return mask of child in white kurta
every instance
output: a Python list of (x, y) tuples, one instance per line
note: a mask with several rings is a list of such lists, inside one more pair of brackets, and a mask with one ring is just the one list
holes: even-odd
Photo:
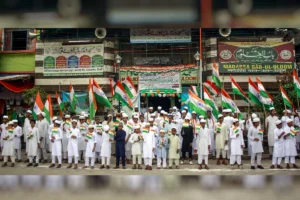
[[(224, 119), (222, 114), (218, 115), (218, 123), (216, 123), (215, 130), (215, 137), (216, 151), (217, 165), (224, 164), (222, 165), (227, 165), (227, 162), (225, 161), (227, 153), (226, 152), (225, 147), (228, 143), (228, 131), (227, 126), (223, 121)], [(221, 163), (220, 156), (221, 154), (222, 156), (222, 161)]]
[(283, 125), (281, 120), (277, 120), (276, 123), (276, 127), (277, 127), (274, 131), (274, 148), (273, 155), (272, 164), (270, 168), (270, 169), (274, 169), (275, 167), (276, 164), (277, 166), (277, 168), (282, 169), (284, 168), (280, 165), (283, 157), (285, 156), (284, 151), (284, 135), (286, 134), (283, 128), (282, 129)]
[(263, 130), (261, 130), (259, 125), (260, 119), (258, 118), (254, 118), (253, 121), (253, 125), (248, 131), (248, 141), (250, 142), (251, 154), (251, 169), (255, 169), (255, 155), (257, 158), (257, 168), (262, 169), (264, 169), (261, 164), (262, 153), (264, 152), (263, 147)]
[[(144, 168), (147, 170), (152, 170), (152, 163), (153, 155), (155, 148), (155, 136), (154, 132), (150, 131), (150, 125), (147, 124), (145, 128), (150, 132), (142, 133), (143, 139), (143, 153), (144, 163), (146, 167)], [(149, 121), (153, 120), (154, 119), (150, 118)]]
[[(8, 121), (8, 116), (6, 115), (4, 115), (2, 119), (2, 123), (3, 122), (0, 126), (0, 130), (1, 134), (0, 139), (0, 152), (2, 152), (3, 148), (4, 141), (3, 140), (5, 134)], [(0, 156), (2, 162), (3, 157), (2, 159), (2, 154)]]
[(107, 169), (110, 169), (111, 151), (111, 144), (113, 141), (114, 135), (112, 131), (110, 131), (110, 129), (109, 125), (105, 125), (104, 127), (104, 131), (102, 135), (101, 155), (101, 165), (100, 169), (101, 169), (105, 168), (105, 164)]
[(13, 120), (14, 126), (13, 124), (14, 128), (14, 134), (15, 132), (14, 142), (14, 147), (16, 162), (21, 162), (21, 138), (23, 134), (22, 129), (19, 125), (18, 127), (18, 120)]
[(62, 145), (63, 159), (66, 160), (68, 156), (68, 134), (69, 136), (68, 132), (69, 132), (72, 125), (71, 124), (70, 115), (65, 115), (65, 117), (66, 121), (62, 124), (63, 136), (62, 141)]
[[(29, 158), (29, 164), (26, 166), (28, 167), (32, 166), (37, 167), (39, 162), (38, 150), (40, 141), (39, 138), (39, 134), (38, 130), (35, 126), (35, 122), (36, 121), (32, 120), (30, 122), (30, 127), (28, 127), (26, 135), (27, 146), (27, 154)], [(34, 165), (33, 166), (33, 161), (34, 157), (36, 157), (36, 161)]]
[(103, 127), (99, 119), (96, 119), (95, 127), (96, 137), (96, 141), (97, 141), (96, 145), (95, 156), (95, 160), (98, 160), (99, 164), (100, 162), (101, 158), (100, 154), (101, 156), (101, 149), (102, 141), (102, 137)]
[(233, 118), (233, 126), (230, 130), (231, 147), (230, 164), (232, 169), (234, 169), (234, 163), (237, 162), (238, 166), (238, 168), (242, 169), (241, 160), (241, 156), (243, 155), (244, 141), (242, 132), (239, 126), (239, 120), (235, 118), (234, 120)]
[(87, 123), (83, 122), (85, 121), (85, 117), (84, 116), (80, 116), (79, 118), (80, 122), (78, 123), (78, 127), (80, 131), (81, 135), (81, 139), (80, 137), (78, 148), (79, 148), (79, 160), (81, 160), (81, 155), (83, 160), (84, 160), (86, 147), (85, 137), (88, 130), (88, 126)]
[(60, 127), (61, 123), (60, 121), (56, 120), (54, 126), (51, 131), (49, 135), (49, 137), (52, 143), (52, 164), (48, 167), (51, 168), (55, 167), (55, 163), (56, 157), (58, 160), (58, 164), (57, 168), (61, 168), (62, 160), (62, 141), (63, 135), (62, 130), (58, 127)]
[(136, 164), (136, 160), (138, 160), (138, 169), (142, 169), (141, 165), (142, 163), (142, 149), (141, 144), (143, 141), (143, 137), (140, 132), (140, 126), (134, 126), (134, 132), (129, 139), (129, 142), (132, 144), (131, 148), (133, 160), (133, 168), (131, 169), (137, 169)]
[(293, 128), (293, 123), (292, 119), (287, 119), (287, 125), (285, 129), (284, 130), (285, 133), (284, 138), (284, 146), (285, 158), (286, 168), (288, 169), (292, 168), (290, 166), (290, 162), (292, 165), (292, 167), (297, 169), (300, 168), (296, 165), (296, 161), (295, 158), (298, 154), (297, 155), (296, 142), (296, 135), (298, 134), (299, 130), (295, 130), (294, 126)]
[[(4, 133), (3, 140), (3, 146), (2, 155), (4, 158), (4, 163), (2, 164), (2, 168), (3, 167), (7, 166), (8, 158), (9, 156), (11, 159), (11, 163), (12, 161), (11, 167), (13, 167), (15, 166), (15, 162), (14, 145), (14, 141), (15, 134), (13, 130), (13, 122), (9, 122), (7, 127)], [(3, 134), (3, 129), (2, 132)]]
[(157, 169), (160, 169), (162, 164), (162, 166), (165, 169), (167, 166), (167, 151), (168, 139), (165, 135), (165, 131), (164, 130), (160, 130), (160, 135), (161, 136), (157, 137), (156, 144), (157, 162)]
[(209, 170), (208, 165), (208, 157), (210, 149), (211, 141), (210, 130), (205, 126), (206, 124), (206, 120), (202, 119), (200, 121), (200, 125), (201, 125), (200, 129), (197, 133), (196, 138), (196, 143), (198, 147), (198, 162), (199, 166), (198, 169), (202, 170), (202, 162), (204, 159), (205, 165), (205, 169)]
[(175, 163), (176, 169), (179, 169), (180, 150), (180, 140), (178, 135), (177, 134), (177, 126), (173, 126), (171, 129), (171, 136), (168, 137), (169, 147), (169, 169), (173, 169), (172, 168), (173, 163)]
[(74, 165), (75, 163), (74, 169), (77, 169), (78, 167), (78, 160), (79, 156), (78, 145), (81, 138), (80, 130), (77, 127), (77, 120), (72, 120), (72, 128), (71, 126), (67, 133), (68, 141), (68, 151), (67, 149), (68, 155), (68, 162), (69, 164), (67, 168), (71, 168), (72, 166), (72, 159), (74, 156)]
[(96, 138), (96, 133), (94, 131), (94, 125), (89, 125), (88, 128), (88, 132), (86, 133), (85, 142), (87, 143), (86, 147), (85, 158), (85, 166), (82, 168), (87, 168), (89, 165), (89, 161), (91, 158), (91, 169), (94, 169), (95, 158), (95, 154), (96, 144), (97, 143)]

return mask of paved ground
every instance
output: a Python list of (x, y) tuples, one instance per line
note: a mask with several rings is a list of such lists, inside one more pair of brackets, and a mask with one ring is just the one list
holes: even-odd
[[(156, 164), (154, 164), (152, 171), (144, 170), (132, 170), (132, 165), (127, 165), (127, 169), (99, 169), (100, 165), (98, 164), (95, 165), (95, 169), (82, 169), (83, 163), (79, 163), (79, 169), (75, 170), (66, 168), (67, 164), (65, 162), (62, 168), (58, 169), (54, 168), (50, 169), (47, 167), (51, 164), (41, 164), (38, 168), (30, 167), (31, 168), (26, 167), (27, 163), (17, 163), (15, 167), (13, 168), (10, 167), (0, 168), (0, 175), (65, 175), (300, 175), (300, 169), (272, 169), (274, 170), (269, 169), (271, 164), (271, 160), (265, 158), (262, 162), (265, 169), (263, 170), (258, 169), (254, 170), (250, 170), (250, 160), (243, 160), (243, 169), (237, 169), (231, 170), (229, 166), (219, 165), (218, 167), (215, 160), (210, 159), (209, 164), (210, 170), (197, 170), (196, 160), (193, 165), (186, 164), (180, 165), (180, 169), (156, 169)], [(112, 163), (111, 167), (113, 167), (115, 162), (115, 158), (112, 158)], [(281, 166), (286, 166), (283, 162)], [(300, 166), (300, 162), (298, 159), (297, 161)]]

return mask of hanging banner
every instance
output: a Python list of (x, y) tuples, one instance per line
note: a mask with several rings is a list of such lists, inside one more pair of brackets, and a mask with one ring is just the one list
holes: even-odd
[(191, 42), (191, 29), (131, 29), (130, 40), (131, 43), (180, 43)]
[(293, 42), (267, 41), (260, 42), (218, 42), (219, 73), (276, 73), (292, 71), (295, 66), (294, 46)]
[(71, 45), (49, 46), (44, 48), (44, 76), (69, 76), (88, 75), (86, 76), (95, 75), (103, 75), (104, 59), (103, 57), (104, 53), (104, 44), (94, 44), (92, 45)]
[(120, 70), (120, 76), (122, 81), (128, 76), (132, 79), (133, 83), (137, 85), (138, 83), (139, 78), (139, 74), (149, 73), (154, 72), (159, 73), (163, 73), (175, 71), (176, 72), (180, 72), (181, 82), (181, 84), (196, 84), (197, 82), (197, 73), (198, 69), (196, 65), (190, 64), (192, 65), (186, 65), (166, 66), (141, 66), (121, 67)]

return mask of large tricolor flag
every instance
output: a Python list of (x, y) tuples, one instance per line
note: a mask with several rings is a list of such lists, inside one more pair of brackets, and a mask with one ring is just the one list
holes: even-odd
[(224, 89), (221, 89), (222, 99), (222, 107), (229, 109), (233, 110), (232, 111), (232, 112), (236, 112), (237, 111), (237, 107), (233, 100), (231, 98), (228, 94)]
[(50, 94), (48, 94), (47, 99), (44, 106), (43, 112), (46, 114), (45, 117), (49, 123), (51, 123), (52, 115), (53, 117), (52, 107), (52, 103)]
[(37, 92), (35, 103), (33, 109), (33, 115), (34, 119), (37, 119), (38, 114), (40, 114), (43, 110), (44, 106), (42, 100), (40, 96), (40, 92), (38, 90), (38, 94)]
[(199, 115), (206, 116), (206, 106), (205, 102), (190, 90), (189, 90), (188, 94), (189, 96), (189, 100), (188, 105), (190, 109), (194, 111)]
[(219, 72), (219, 68), (216, 62), (214, 61), (212, 69), (213, 69), (212, 75), (212, 79), (218, 88), (222, 88), (221, 78), (220, 77)]
[(64, 107), (64, 103), (62, 102), (60, 97), (56, 91), (56, 96), (57, 102), (59, 106), (60, 117), (61, 116), (63, 116)]
[(204, 88), (204, 102), (212, 108), (212, 113), (215, 118), (218, 119), (219, 111), (218, 112), (218, 107), (215, 103), (212, 97), (206, 88)]
[(122, 85), (120, 81), (118, 80), (116, 84), (114, 96), (114, 98), (118, 100), (128, 107), (128, 108), (132, 110), (133, 108), (132, 102), (131, 101), (128, 95), (127, 95), (125, 90)]
[(112, 97), (114, 97), (115, 89), (116, 85), (115, 81), (111, 78), (109, 78), (110, 86)]
[(249, 85), (248, 90), (249, 90), (248, 94), (249, 98), (254, 104), (258, 106), (262, 106), (261, 97), (258, 87), (253, 83), (250, 77), (248, 79)]
[(70, 105), (72, 110), (75, 111), (76, 110), (76, 106), (77, 100), (74, 89), (71, 83), (70, 84)]
[(112, 108), (112, 104), (110, 102), (103, 91), (98, 84), (94, 78), (93, 81), (93, 90), (95, 98), (98, 103), (107, 107)]
[(296, 92), (298, 99), (300, 96), (300, 82), (296, 69), (294, 69), (293, 72), (293, 76), (294, 88)]
[(93, 88), (93, 84), (90, 78), (89, 80), (89, 112), (90, 120), (93, 120), (95, 116), (97, 109), (97, 105), (94, 95)]
[(132, 99), (136, 97), (137, 95), (137, 91), (130, 77), (128, 76), (123, 82), (123, 84), (122, 84), (126, 92), (130, 99)]
[(197, 86), (190, 85), (192, 92), (198, 96), (199, 98), (200, 94), (200, 88)]
[(247, 102), (248, 104), (249, 102), (249, 100), (247, 96), (236, 82), (232, 76), (230, 74), (230, 77), (232, 85), (233, 94), (235, 94), (241, 96), (243, 100)]
[(289, 108), (292, 109), (294, 109), (294, 106), (292, 102), (289, 98), (285, 91), (282, 87), (281, 85), (280, 87), (281, 93), (283, 100), (284, 105)]
[(206, 80), (203, 84), (208, 90), (210, 93), (210, 94), (215, 96), (216, 95), (220, 93), (216, 85), (212, 82), (208, 80)]
[(273, 101), (271, 95), (267, 93), (267, 92), (260, 80), (257, 78), (256, 77), (257, 81), (258, 87), (261, 97), (261, 101), (264, 106), (268, 111), (269, 109), (269, 108), (273, 107)]

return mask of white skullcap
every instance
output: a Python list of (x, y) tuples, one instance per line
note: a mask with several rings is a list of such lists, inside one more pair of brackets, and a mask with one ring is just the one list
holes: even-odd
[(150, 119), (147, 121), (152, 122), (155, 120), (153, 118), (148, 118)]
[(8, 117), (9, 116), (5, 115), (4, 114), (3, 119), (8, 119)]
[(293, 120), (291, 119), (287, 119), (286, 122), (287, 123), (293, 122)]
[(227, 113), (227, 109), (223, 109), (222, 111), (223, 113)]
[(41, 113), (44, 118), (46, 116), (45, 112), (41, 112), (40, 115)]
[(138, 119), (140, 117), (137, 115), (135, 115), (132, 117)]
[(242, 124), (245, 123), (245, 120), (240, 120), (238, 121)]
[(257, 118), (257, 116), (254, 112), (251, 116), (253, 118)]
[(172, 125), (171, 128), (171, 130), (174, 129), (177, 131), (177, 126), (176, 125)]
[(256, 118), (253, 119), (253, 122), (260, 122), (260, 119), (256, 117)]
[(86, 118), (84, 116), (80, 116), (79, 119), (82, 120)]
[(227, 109), (227, 112), (230, 113), (233, 111), (231, 109)]
[(9, 120), (8, 125), (13, 125), (13, 123), (14, 122), (10, 121)]
[(163, 108), (161, 106), (157, 106), (159, 107), (157, 108), (161, 110)]
[(183, 108), (188, 110), (188, 107), (185, 107)]
[(153, 107), (149, 107), (149, 109), (153, 109)]
[(270, 111), (275, 110), (275, 108), (274, 107), (270, 107), (269, 110)]
[(88, 114), (84, 114), (84, 116), (85, 118), (89, 116)]
[(199, 118), (200, 119), (204, 119), (204, 116), (200, 115)]
[(160, 130), (161, 133), (165, 133), (165, 130), (161, 129), (163, 130)]
[(207, 105), (206, 107), (206, 111), (209, 112), (213, 111), (212, 110), (212, 108), (211, 107)]
[(52, 121), (54, 121), (58, 119), (55, 115), (52, 119)]
[(18, 123), (18, 120), (15, 119), (11, 121), (14, 123)]
[(31, 110), (27, 110), (27, 114), (28, 113), (32, 114), (32, 111)]
[(201, 123), (206, 123), (206, 120), (205, 119), (201, 119), (200, 122)]
[(128, 117), (129, 116), (125, 113), (123, 113), (122, 116), (124, 118)]
[(55, 120), (56, 125), (57, 124), (61, 124), (61, 122), (59, 120)]
[(104, 128), (104, 131), (109, 131), (110, 128), (109, 125), (106, 125), (102, 128)]
[(70, 115), (65, 115), (65, 118), (70, 118)]
[(140, 129), (140, 126), (139, 125), (135, 125), (134, 128), (135, 129)]
[(289, 110), (287, 110), (287, 113), (291, 114), (292, 112)]
[(177, 110), (177, 107), (175, 106), (172, 108)]
[(186, 116), (185, 119), (186, 120), (190, 120), (191, 119), (190, 116)]
[(218, 117), (219, 118), (223, 117), (223, 115), (221, 114), (219, 114)]
[(110, 114), (108, 114), (107, 117), (112, 117), (112, 115)]
[(80, 115), (84, 116), (85, 112), (86, 111), (82, 111)]
[(274, 123), (277, 125), (281, 124), (283, 122), (280, 120), (278, 120)]
[(235, 123), (239, 121), (237, 118), (234, 118), (233, 121), (233, 123)]
[(186, 111), (184, 110), (182, 110), (182, 113), (186, 113)]
[(144, 126), (150, 126), (150, 123), (148, 122), (144, 124), (146, 125)]
[(155, 117), (155, 114), (153, 113), (149, 116), (154, 117)]
[(89, 125), (88, 127), (89, 129), (94, 128), (94, 125)]
[(138, 108), (137, 104), (135, 107), (136, 108)]
[(164, 112), (164, 115), (168, 115), (168, 112)]
[(196, 114), (196, 112), (194, 111), (192, 111), (192, 114)]
[(74, 119), (71, 121), (77, 123), (77, 121), (78, 120)]

